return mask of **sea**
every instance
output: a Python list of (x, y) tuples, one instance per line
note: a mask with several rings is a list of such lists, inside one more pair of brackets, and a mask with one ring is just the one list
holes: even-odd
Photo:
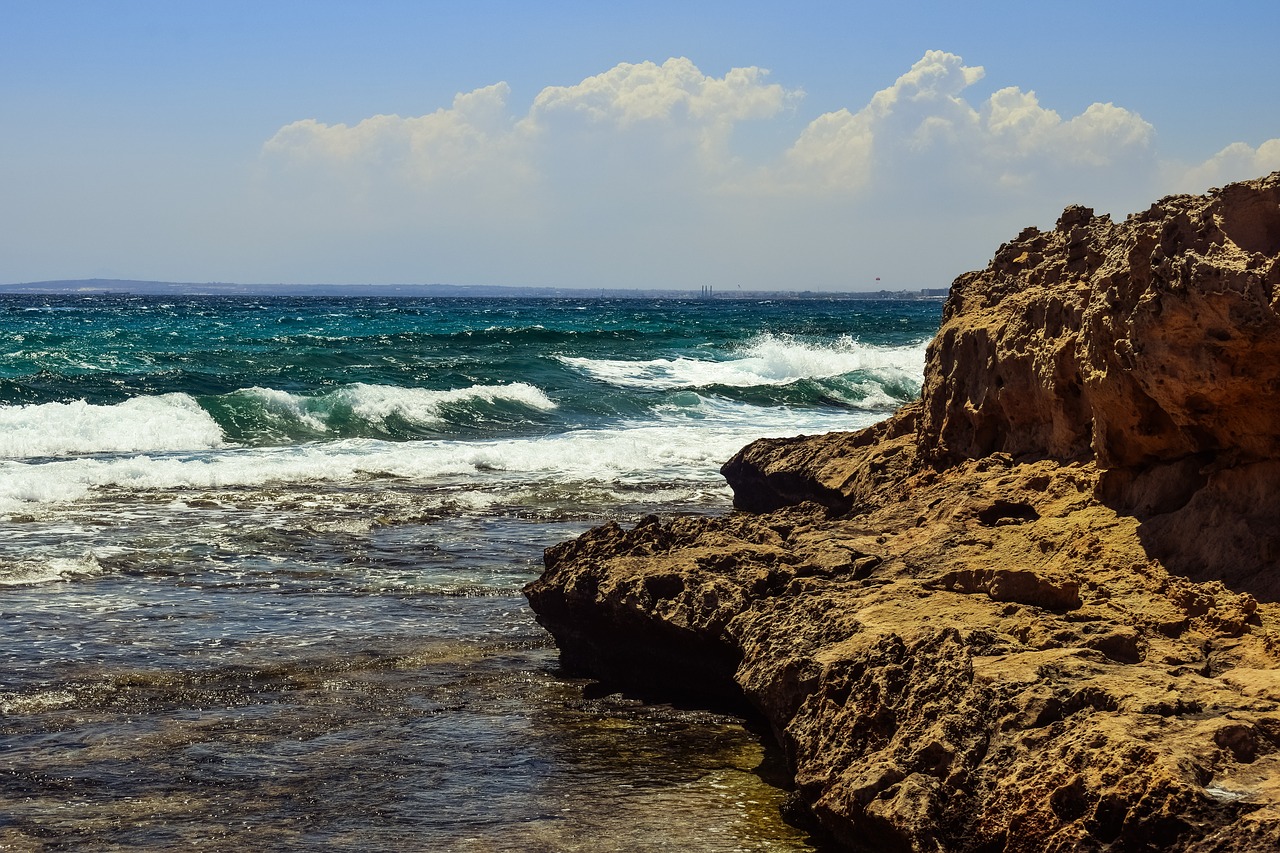
[(925, 344), (940, 324), (939, 300), (476, 299), (5, 294), (0, 303), (0, 850), (803, 851), (815, 842), (781, 819), (785, 780), (779, 757), (752, 723), (714, 711), (647, 703), (560, 669), (555, 648), (520, 592), (540, 572), (543, 549), (607, 521), (729, 512), (732, 499), (718, 466), (754, 438), (863, 428), (920, 394)]

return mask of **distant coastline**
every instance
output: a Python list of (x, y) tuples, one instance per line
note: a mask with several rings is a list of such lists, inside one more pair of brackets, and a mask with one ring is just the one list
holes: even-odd
[(202, 283), (101, 279), (41, 281), (0, 285), (0, 294), (97, 295), (120, 294), (124, 295), (301, 296), (404, 298), (511, 298), (544, 299), (602, 298), (613, 299), (841, 299), (856, 300), (879, 299), (941, 299), (947, 295), (948, 288), (835, 292), (782, 290), (754, 291), (737, 290), (718, 292), (709, 290), (527, 287), (515, 286), (429, 284), (370, 285), (354, 284), (243, 284), (216, 282)]

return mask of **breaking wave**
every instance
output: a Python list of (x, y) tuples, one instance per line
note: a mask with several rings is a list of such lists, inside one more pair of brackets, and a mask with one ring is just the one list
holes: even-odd
[(528, 423), (531, 415), (556, 409), (558, 405), (534, 385), (520, 382), (493, 386), (477, 385), (462, 389), (437, 390), (356, 383), (318, 395), (304, 395), (258, 387), (244, 389), (209, 400), (208, 407), (235, 441), (251, 443), (316, 439), (335, 439), (359, 437), (397, 439), (426, 437), (462, 429), (477, 430), (510, 428)]
[(402, 439), (452, 431), (457, 428), (502, 429), (526, 423), (530, 415), (555, 409), (557, 404), (538, 388), (526, 383), (434, 390), (353, 383), (314, 397), (258, 387), (198, 399), (186, 393), (139, 396), (111, 406), (80, 401), (0, 406), (0, 458), (21, 459), (115, 453), (173, 453), (215, 449), (231, 444), (256, 444), (359, 437)]
[(887, 400), (900, 404), (904, 390), (909, 396), (918, 393), (923, 377), (925, 342), (895, 347), (876, 347), (846, 336), (827, 344), (810, 343), (785, 335), (763, 334), (753, 339), (725, 360), (705, 360), (687, 357), (634, 360), (561, 356), (559, 360), (599, 381), (618, 387), (657, 390), (724, 388), (729, 389), (774, 388), (810, 381), (843, 378), (850, 380), (849, 389), (860, 385), (860, 398), (878, 395), (873, 385), (882, 390)]
[(224, 440), (221, 428), (193, 397), (182, 392), (155, 396), (134, 398), (115, 405), (95, 405), (81, 401), (0, 407), (0, 457), (14, 459), (117, 452), (170, 452), (209, 449), (221, 446)]
[(654, 420), (626, 423), (607, 429), (581, 429), (548, 436), (478, 440), (403, 440), (351, 439), (273, 447), (229, 447), (190, 453), (28, 461), (0, 459), (0, 514), (32, 511), (43, 505), (84, 500), (106, 490), (165, 492), (173, 490), (235, 488), (393, 478), (406, 484), (429, 489), (459, 485), (482, 491), (516, 483), (567, 485), (588, 483), (631, 484), (673, 483), (722, 484), (718, 467), (744, 444), (760, 436), (864, 426), (876, 420), (874, 414), (835, 423), (832, 418), (780, 409), (769, 413), (733, 402), (695, 399), (687, 405), (665, 407)]

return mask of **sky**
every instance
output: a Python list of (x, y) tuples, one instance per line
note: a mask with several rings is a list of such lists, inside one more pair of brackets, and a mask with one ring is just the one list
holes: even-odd
[(252, 283), (433, 283), (601, 288), (839, 291), (944, 287), (1030, 224), (1050, 229), (1066, 204), (1080, 203), (1120, 220), (1170, 193), (1195, 192), (1280, 169), (1280, 3), (1268, 2), (912, 2), (640, 2), (237, 2), (0, 0), (0, 283), (89, 278)]

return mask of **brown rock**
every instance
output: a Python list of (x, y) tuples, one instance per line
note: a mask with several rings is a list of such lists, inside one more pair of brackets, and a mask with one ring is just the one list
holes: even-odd
[(1280, 178), (1279, 174), (1198, 197), (1173, 197), (1118, 225), (1073, 206), (1049, 234), (1029, 229), (999, 251), (987, 270), (958, 278), (928, 358), (922, 402), (864, 432), (756, 442), (724, 466), (738, 506), (762, 513), (603, 527), (547, 552), (547, 571), (525, 593), (560, 645), (565, 663), (613, 681), (746, 703), (767, 720), (787, 754), (801, 801), (835, 840), (857, 850), (1267, 850), (1280, 848), (1280, 399), (1280, 320)]
[(936, 463), (1000, 452), (1067, 459), (1094, 456), (1104, 468), (1139, 467), (1207, 452), (1267, 460), (1280, 454), (1280, 321), (1276, 311), (1280, 274), (1280, 177), (1279, 173), (1200, 197), (1172, 196), (1118, 225), (1081, 207), (1068, 208), (1052, 233), (1028, 229), (1000, 249), (986, 270), (957, 278), (939, 333), (929, 350), (920, 435), (922, 453)]
[(721, 473), (733, 488), (735, 507), (755, 512), (763, 512), (808, 501), (816, 502), (840, 513), (880, 502), (910, 471), (915, 461), (915, 431), (919, 405), (906, 405), (888, 420), (859, 432), (760, 440), (748, 445), (722, 466)]

